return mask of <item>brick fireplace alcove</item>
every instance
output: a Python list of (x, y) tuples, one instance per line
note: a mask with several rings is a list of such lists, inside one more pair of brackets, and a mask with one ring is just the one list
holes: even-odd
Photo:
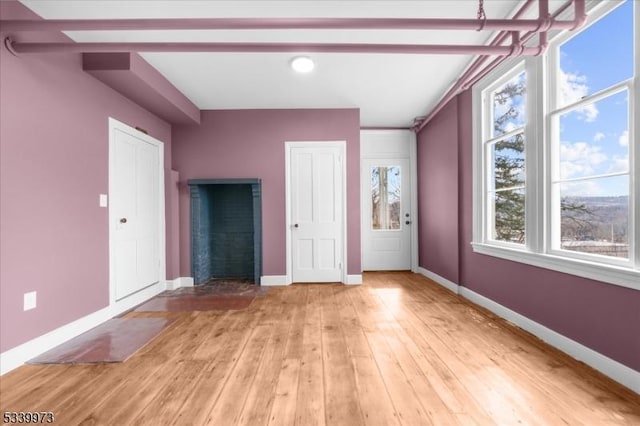
[(255, 284), (259, 284), (262, 271), (261, 210), (261, 179), (195, 179), (189, 181), (191, 203), (191, 264), (195, 285), (203, 284), (212, 279), (251, 279)]

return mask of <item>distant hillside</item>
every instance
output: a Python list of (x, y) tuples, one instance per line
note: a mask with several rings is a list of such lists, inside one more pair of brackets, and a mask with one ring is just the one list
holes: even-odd
[(602, 197), (604, 196), (572, 196), (568, 197), (564, 197), (563, 199), (571, 202), (582, 203), (593, 205), (608, 206), (628, 206), (629, 198), (628, 196)]
[(629, 196), (605, 197), (596, 196), (592, 197), (572, 197), (562, 198), (562, 241), (605, 241), (619, 243), (628, 243), (628, 224)]

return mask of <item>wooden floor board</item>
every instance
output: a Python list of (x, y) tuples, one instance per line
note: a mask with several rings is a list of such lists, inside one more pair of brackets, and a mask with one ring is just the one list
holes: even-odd
[[(321, 306), (322, 328), (322, 355), (324, 368), (325, 398), (325, 415), (327, 424), (341, 424), (357, 426), (364, 424), (357, 392), (354, 369), (346, 342), (335, 294), (329, 292), (329, 297), (323, 298)], [(330, 291), (335, 291), (335, 286), (331, 285)]]
[(255, 299), (247, 309), (234, 311), (127, 313), (132, 317), (170, 317), (176, 321), (125, 363), (94, 365), (27, 365), (0, 377), (0, 411), (53, 411), (58, 424), (131, 425), (376, 425), (486, 425), (537, 424), (562, 425), (640, 425), (640, 396), (484, 309), (478, 307), (417, 274), (405, 272), (364, 273), (364, 285), (302, 284), (273, 288)]
[(271, 406), (268, 424), (286, 426), (294, 425), (296, 421), (296, 411), (300, 373), (301, 360), (296, 358), (288, 358), (283, 361), (277, 382), (273, 402)]
[(324, 368), (322, 356), (321, 306), (322, 290), (318, 285), (310, 285), (305, 307), (306, 311), (304, 325), (300, 369), (298, 377), (297, 400), (294, 425), (302, 426), (325, 425), (324, 378)]
[[(284, 293), (279, 291), (280, 302), (266, 315), (271, 318), (272, 324), (271, 333), (258, 367), (253, 383), (247, 392), (247, 397), (239, 421), (240, 425), (264, 425), (268, 423), (270, 411), (275, 398), (275, 390), (284, 359), (285, 344), (292, 324), (291, 320), (296, 303), (291, 303), (283, 297)], [(293, 295), (293, 300), (297, 301), (297, 295)]]

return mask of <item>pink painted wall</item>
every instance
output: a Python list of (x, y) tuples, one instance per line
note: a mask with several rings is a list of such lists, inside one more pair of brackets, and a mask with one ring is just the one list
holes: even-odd
[(348, 274), (360, 274), (359, 142), (359, 109), (307, 110), (260, 110), (202, 111), (200, 126), (174, 126), (173, 166), (180, 174), (181, 187), (180, 218), (180, 267), (182, 276), (191, 276), (190, 254), (189, 195), (187, 180), (198, 178), (262, 178), (263, 240), (263, 275), (286, 275), (285, 206), (285, 141), (347, 140), (347, 204)]
[[(470, 245), (472, 238), (472, 130), (471, 94), (468, 90), (457, 98), (457, 111), (453, 108), (444, 109), (419, 135), (419, 149), (434, 153), (451, 151), (450, 145), (458, 145), (459, 162), (452, 161), (449, 167), (429, 167), (429, 160), (425, 157), (420, 157), (418, 167), (422, 169), (419, 185), (425, 185), (427, 181), (458, 181), (459, 211), (449, 210), (450, 216), (457, 216), (459, 239), (425, 241), (432, 251), (459, 252), (459, 278), (456, 282), (551, 329), (635, 370), (640, 370), (640, 292), (630, 289), (497, 258), (474, 253)], [(451, 206), (454, 202), (450, 194), (444, 192), (438, 193), (432, 191), (427, 199), (420, 197), (418, 206), (425, 216), (422, 220), (432, 221), (439, 217), (428, 214), (442, 205)], [(427, 257), (427, 263), (420, 266), (435, 270), (448, 271), (451, 266), (448, 262)], [(450, 132), (436, 131), (445, 122)], [(427, 223), (426, 228), (438, 225)], [(433, 131), (437, 137), (428, 137)], [(434, 148), (421, 147), (426, 144)]]
[(168, 280), (174, 279), (180, 277), (180, 259), (179, 218), (179, 173), (174, 170), (165, 170), (165, 190), (166, 194), (165, 201), (166, 206), (165, 219), (167, 224), (166, 243), (166, 255), (167, 259), (166, 268)]
[(443, 141), (457, 140), (457, 99), (453, 99), (445, 107), (417, 137), (419, 220), (419, 265), (453, 282), (458, 282), (458, 251), (457, 244), (450, 244), (450, 241), (458, 241), (458, 175), (449, 171), (458, 169), (458, 143), (447, 143)]
[[(147, 129), (151, 135), (165, 142), (165, 167), (171, 168), (171, 130), (170, 125), (141, 108), (82, 71), (80, 55), (39, 55), (14, 57), (3, 46), (0, 51), (0, 348), (2, 352), (107, 306), (109, 301), (108, 210), (98, 206), (99, 194), (108, 192), (108, 116), (129, 124)], [(0, 12), (2, 18), (38, 18), (17, 2), (1, 1)], [(23, 312), (23, 293), (37, 291), (37, 309)], [(41, 40), (43, 35), (31, 34), (27, 38)]]

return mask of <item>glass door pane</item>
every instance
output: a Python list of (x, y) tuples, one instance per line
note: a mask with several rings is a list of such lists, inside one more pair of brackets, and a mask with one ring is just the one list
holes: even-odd
[(400, 166), (374, 166), (371, 171), (372, 228), (375, 230), (398, 230), (402, 227), (400, 225), (401, 189), (401, 170)]

